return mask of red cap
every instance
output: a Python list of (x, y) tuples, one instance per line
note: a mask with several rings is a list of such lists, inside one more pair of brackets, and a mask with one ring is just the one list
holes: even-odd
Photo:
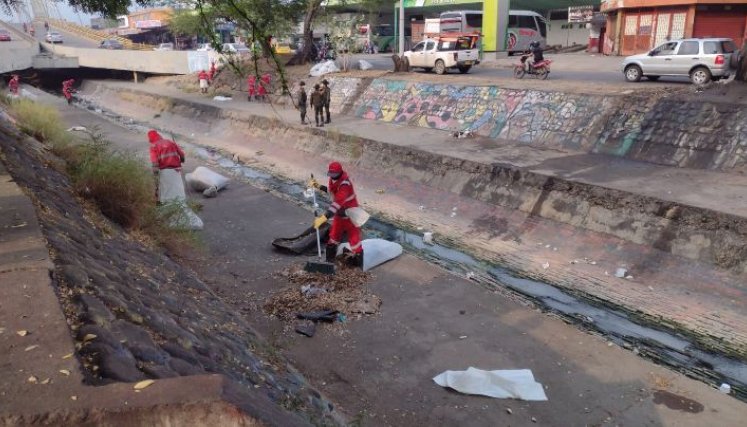
[(338, 162), (334, 161), (336, 162), (331, 162), (328, 167), (328, 176), (340, 174), (344, 171), (343, 170), (342, 165)]
[(157, 141), (162, 138), (161, 137), (160, 135), (156, 130), (152, 130), (152, 128), (148, 133), (148, 138), (151, 143), (153, 143)]

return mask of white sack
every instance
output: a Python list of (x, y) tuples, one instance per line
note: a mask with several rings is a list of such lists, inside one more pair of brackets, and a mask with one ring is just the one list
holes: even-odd
[(219, 96), (215, 96), (213, 99), (213, 100), (218, 101), (231, 101), (232, 99), (231, 97)]
[(182, 179), (181, 171), (174, 169), (163, 169), (159, 171), (159, 186), (158, 190), (159, 196), (159, 201), (163, 204), (176, 201), (181, 202), (186, 202), (186, 196), (184, 186)]
[(364, 254), (363, 259), (363, 271), (367, 271), (375, 267), (399, 256), (403, 253), (403, 249), (400, 244), (382, 239), (367, 239), (362, 241), (362, 246)]
[(229, 178), (226, 177), (203, 166), (199, 166), (191, 173), (186, 173), (185, 178), (187, 183), (191, 189), (201, 192), (211, 187), (215, 187), (219, 191), (225, 188), (229, 182)]
[(361, 70), (368, 70), (373, 68), (373, 65), (369, 62), (365, 60), (359, 60), (359, 66)]
[[(366, 239), (361, 242), (363, 251), (363, 271), (367, 271), (390, 260), (395, 258), (402, 254), (403, 250), (402, 246), (397, 243), (388, 241), (383, 239)], [(351, 251), (350, 243), (346, 242), (338, 245), (337, 249), (336, 256), (342, 255), (345, 249)]]
[(357, 227), (361, 227), (369, 220), (370, 216), (365, 210), (359, 207), (355, 207), (351, 208), (347, 208), (344, 213), (349, 217), (352, 223)]
[(321, 76), (325, 74), (332, 73), (341, 71), (340, 70), (332, 59), (324, 62), (316, 64), (310, 69), (309, 75), (315, 77)]
[(448, 387), (465, 394), (480, 395), (496, 398), (511, 398), (529, 401), (547, 401), (543, 386), (534, 379), (532, 371), (528, 369), (518, 370), (501, 370), (487, 371), (471, 367), (464, 371), (446, 371), (433, 378), (434, 382), (443, 387)]
[(184, 185), (180, 171), (175, 169), (163, 169), (159, 171), (159, 186), (158, 190), (159, 196), (159, 201), (163, 204), (177, 203), (180, 205), (182, 214), (175, 217), (172, 222), (172, 227), (182, 227), (194, 230), (201, 230), (204, 225), (202, 220), (187, 206)]

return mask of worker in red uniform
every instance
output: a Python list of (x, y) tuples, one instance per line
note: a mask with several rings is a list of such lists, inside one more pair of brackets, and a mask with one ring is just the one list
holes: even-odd
[(343, 235), (347, 235), (347, 239), (353, 253), (352, 264), (359, 267), (363, 267), (363, 251), (361, 241), (360, 228), (356, 226), (346, 214), (347, 209), (359, 207), (353, 185), (348, 175), (343, 169), (341, 164), (335, 161), (329, 164), (327, 174), (329, 178), (328, 186), (321, 186), (312, 178), (309, 185), (331, 195), (333, 200), (328, 210), (322, 215), (316, 218), (313, 225), (317, 229), (329, 219), (333, 218), (328, 241), (325, 249), (327, 262), (332, 262), (337, 254), (337, 246), (342, 242)]
[(10, 91), (13, 96), (18, 96), (19, 93), (20, 79), (19, 75), (15, 74), (13, 74), (8, 84), (9, 88)]
[(73, 98), (72, 96), (73, 92), (73, 86), (75, 82), (75, 80), (73, 79), (69, 79), (62, 82), (62, 90), (63, 94), (66, 99), (68, 104), (72, 104)]
[(208, 73), (204, 70), (200, 70), (198, 74), (198, 80), (201, 93), (207, 93), (209, 82), (209, 77)]
[(248, 101), (251, 102), (255, 96), (256, 94), (256, 76), (252, 74), (247, 77), (247, 79)]
[(151, 130), (147, 133), (150, 144), (150, 156), (153, 173), (158, 177), (156, 192), (158, 201), (163, 203), (175, 200), (186, 200), (186, 195), (181, 175), (181, 167), (185, 160), (185, 153), (174, 141), (163, 138), (156, 130)]
[(270, 85), (270, 77), (269, 73), (266, 73), (261, 76), (259, 81), (256, 85), (257, 89), (257, 98), (263, 101), (267, 100), (266, 94), (267, 95)]
[(212, 83), (214, 78), (217, 73), (217, 69), (216, 66), (215, 61), (211, 61), (210, 69), (209, 70), (208, 74), (209, 82)]

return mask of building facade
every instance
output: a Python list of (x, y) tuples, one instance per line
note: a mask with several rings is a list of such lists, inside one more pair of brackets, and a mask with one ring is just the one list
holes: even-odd
[(647, 52), (666, 41), (692, 37), (731, 37), (740, 48), (747, 39), (747, 0), (603, 0), (600, 10), (608, 15), (603, 50), (605, 54), (628, 55)]

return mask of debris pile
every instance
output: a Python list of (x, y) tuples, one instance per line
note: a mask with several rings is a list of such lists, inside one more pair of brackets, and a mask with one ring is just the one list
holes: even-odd
[(349, 267), (343, 263), (337, 263), (337, 273), (333, 275), (305, 272), (302, 265), (291, 266), (288, 270), (277, 273), (280, 277), (289, 281), (291, 285), (270, 296), (265, 303), (263, 307), (268, 314), (286, 320), (291, 320), (305, 313), (328, 311), (352, 314), (376, 314), (382, 301), (378, 297), (369, 293), (365, 285), (373, 278), (370, 273), (363, 272), (358, 268)]

